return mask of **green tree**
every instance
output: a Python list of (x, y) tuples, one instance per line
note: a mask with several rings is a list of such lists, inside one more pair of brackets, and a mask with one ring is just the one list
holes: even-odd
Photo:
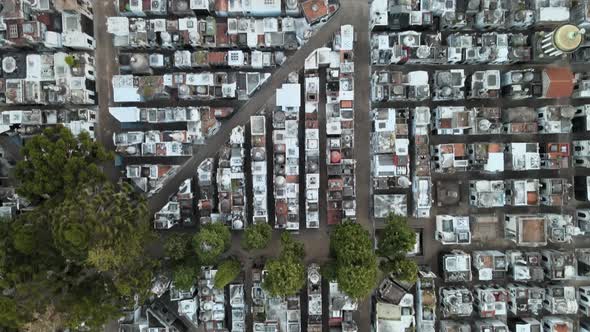
[(198, 275), (199, 268), (194, 266), (190, 264), (180, 264), (174, 269), (173, 274), (173, 282), (175, 287), (179, 289), (186, 290), (190, 289), (192, 287), (196, 284), (196, 280)]
[[(100, 331), (104, 323), (115, 318), (120, 315), (120, 308), (117, 302), (113, 300), (109, 294), (102, 293), (100, 288), (93, 288), (86, 291), (79, 290), (60, 305), (62, 312), (65, 312), (66, 326), (75, 331), (82, 323), (93, 331)], [(88, 286), (97, 287), (92, 284)]]
[[(75, 137), (65, 128), (52, 128), (29, 141), (24, 148), (25, 161), (18, 163), (16, 174), (20, 181), (19, 192), (37, 203), (38, 207), (33, 211), (22, 214), (10, 222), (0, 222), (0, 288), (4, 291), (0, 301), (0, 327), (22, 327), (34, 331), (36, 324), (47, 325), (49, 317), (58, 317), (63, 326), (75, 329), (83, 323), (89, 330), (99, 330), (104, 322), (120, 315), (119, 308), (132, 305), (136, 294), (142, 302), (148, 294), (154, 271), (158, 268), (158, 262), (145, 254), (144, 246), (152, 240), (151, 223), (145, 202), (135, 194), (129, 185), (119, 186), (106, 182), (97, 163), (110, 158), (110, 154), (85, 134)], [(13, 307), (19, 315), (14, 316)], [(33, 323), (23, 327), (26, 322)]]
[(63, 256), (80, 264), (96, 269), (101, 272), (108, 272), (116, 274), (121, 270), (143, 258), (145, 241), (150, 238), (150, 220), (145, 202), (134, 195), (126, 184), (120, 189), (109, 183), (99, 185), (81, 187), (74, 195), (66, 197), (63, 202), (51, 210), (49, 216), (55, 247), (60, 250)]
[(174, 261), (184, 260), (187, 256), (191, 254), (191, 235), (184, 233), (173, 233), (163, 237), (162, 240), (166, 257), (167, 257)]
[(345, 293), (352, 298), (359, 299), (363, 298), (369, 295), (375, 286), (377, 279), (377, 272), (376, 261), (365, 264), (351, 265), (353, 264), (344, 264), (337, 266), (336, 274), (339, 287)]
[(415, 282), (417, 278), (418, 268), (416, 263), (412, 260), (406, 257), (407, 253), (413, 249), (416, 243), (416, 236), (414, 230), (408, 226), (406, 218), (395, 214), (390, 214), (382, 237), (378, 244), (377, 254), (383, 259), (380, 263), (379, 267), (385, 273), (392, 274), (393, 277), (397, 279), (411, 282)]
[(417, 281), (418, 275), (418, 267), (415, 261), (401, 256), (398, 260), (384, 260), (380, 262), (379, 266), (382, 271), (386, 273), (391, 274), (394, 278), (402, 281), (413, 282)]
[(265, 269), (268, 271), (263, 284), (263, 288), (273, 296), (287, 296), (294, 295), (303, 288), (305, 281), (305, 268), (302, 262), (291, 256), (285, 256), (278, 259), (271, 260), (265, 264)]
[(332, 234), (330, 243), (332, 254), (335, 259), (334, 268), (337, 281), (341, 290), (351, 297), (360, 299), (369, 295), (372, 291), (375, 285), (377, 276), (377, 259), (373, 250), (369, 234), (360, 224), (346, 221), (341, 224), (337, 225)]
[(381, 239), (378, 244), (378, 248), (377, 252), (379, 256), (386, 257), (396, 257), (401, 253), (405, 254), (406, 253), (413, 250), (416, 243), (416, 235), (414, 230), (407, 225), (407, 218), (392, 213), (389, 216)]
[(273, 259), (266, 263), (265, 268), (268, 271), (263, 284), (263, 288), (273, 296), (288, 296), (297, 294), (303, 287), (305, 283), (305, 267), (303, 263), (304, 252), (304, 248), (302, 243), (295, 241), (289, 233), (283, 233), (281, 237), (282, 248), (278, 259)]
[(36, 230), (33, 225), (27, 224), (15, 223), (13, 229), (13, 240), (14, 248), (20, 253), (29, 255), (34, 253), (36, 246)]
[(17, 189), (18, 193), (36, 203), (65, 194), (70, 194), (80, 186), (78, 185), (100, 183), (106, 178), (100, 170), (98, 163), (112, 159), (113, 155), (91, 139), (86, 131), (75, 137), (68, 128), (57, 126), (46, 129), (42, 134), (33, 137), (25, 144), (22, 150), (24, 160), (18, 162), (15, 168), (15, 176), (19, 183)]
[(16, 328), (20, 326), (24, 323), (24, 318), (21, 310), (26, 310), (25, 308), (17, 309), (17, 303), (12, 299), (5, 296), (0, 296), (0, 325), (9, 328)]
[(238, 277), (240, 273), (242, 268), (240, 262), (234, 259), (228, 259), (223, 262), (219, 265), (218, 270), (215, 276), (214, 280), (214, 284), (215, 288), (222, 289), (228, 284), (234, 280)]
[(289, 255), (294, 257), (294, 258), (302, 260), (305, 256), (305, 251), (303, 243), (298, 241), (294, 240), (291, 234), (287, 232), (283, 232), (281, 235), (281, 243), (282, 247), (281, 256)]
[(247, 250), (263, 249), (266, 248), (272, 236), (272, 228), (269, 224), (265, 223), (259, 223), (249, 227), (248, 226), (244, 232), (244, 235), (242, 243), (242, 247)]
[(219, 257), (230, 248), (231, 234), (228, 228), (224, 225), (220, 223), (215, 223), (213, 224), (209, 224), (203, 227), (193, 238), (193, 244), (198, 258), (201, 263), (205, 265), (211, 265), (215, 264)]

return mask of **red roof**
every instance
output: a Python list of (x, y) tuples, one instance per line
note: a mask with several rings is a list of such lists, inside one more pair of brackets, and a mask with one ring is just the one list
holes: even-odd
[(340, 103), (340, 107), (343, 108), (351, 108), (353, 107), (353, 103), (352, 100), (342, 100)]
[(302, 3), (303, 12), (306, 18), (309, 23), (313, 23), (320, 19), (324, 16), (328, 14), (328, 8), (325, 0), (309, 0)]
[(216, 0), (215, 3), (215, 10), (221, 12), (227, 12), (228, 8), (228, 0)]
[(209, 64), (224, 64), (225, 62), (225, 52), (209, 52), (208, 56), (208, 60)]
[(275, 204), (275, 214), (278, 216), (286, 216), (288, 212), (288, 206), (286, 201), (276, 201)]
[(341, 155), (339, 151), (331, 151), (330, 158), (330, 162), (333, 164), (337, 164), (341, 162)]
[(216, 40), (217, 46), (221, 46), (226, 45), (228, 44), (228, 40), (227, 29), (228, 31), (227, 23), (219, 22), (215, 25), (217, 25), (216, 30)]
[(570, 97), (572, 94), (574, 86), (574, 76), (572, 72), (569, 68), (563, 67), (548, 67), (543, 72), (543, 88), (544, 92), (543, 97), (550, 98), (559, 98)]

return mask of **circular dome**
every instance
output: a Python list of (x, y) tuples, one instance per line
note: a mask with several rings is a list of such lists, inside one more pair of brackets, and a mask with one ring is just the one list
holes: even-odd
[(2, 60), (2, 70), (6, 73), (12, 73), (16, 70), (17, 66), (17, 65), (16, 61), (14, 57), (7, 57)]
[(452, 74), (449, 72), (445, 72), (447, 71), (438, 73), (437, 78), (438, 85), (441, 86), (450, 85), (452, 81)]
[(521, 82), (523, 78), (523, 74), (519, 72), (514, 72), (513, 74), (512, 72), (511, 78), (513, 83), (517, 83)]
[(312, 163), (308, 164), (308, 169), (309, 171), (307, 172), (312, 173), (316, 173), (318, 169), (318, 165), (315, 163)]
[(234, 220), (233, 223), (233, 228), (236, 229), (242, 229), (244, 224), (243, 223), (241, 220)]
[(189, 95), (190, 93), (190, 88), (189, 86), (185, 84), (182, 84), (178, 86), (179, 95)]
[(278, 164), (284, 164), (285, 162), (285, 156), (281, 154), (282, 155), (277, 155), (275, 158), (275, 162)]
[(263, 150), (258, 148), (256, 148), (252, 150), (253, 155), (252, 159), (255, 161), (262, 161), (265, 159), (265, 155)]
[(280, 122), (286, 121), (285, 120), (285, 113), (281, 111), (279, 111), (274, 113), (274, 117), (275, 121)]
[(131, 56), (130, 61), (130, 65), (132, 69), (137, 70), (143, 69), (148, 67), (148, 59), (146, 55), (140, 54), (135, 54)]
[(564, 106), (565, 107), (561, 107), (560, 112), (563, 118), (571, 118), (575, 116), (576, 110), (574, 107)]
[(277, 186), (281, 186), (285, 185), (286, 181), (285, 177), (281, 176), (277, 176), (275, 179), (275, 185)]
[(125, 151), (126, 151), (127, 154), (131, 155), (135, 155), (137, 152), (137, 148), (133, 146), (128, 146), (130, 147), (127, 147)]
[(400, 187), (404, 188), (408, 188), (411, 184), (411, 183), (408, 177), (402, 176), (400, 177), (399, 177), (397, 182)]
[(320, 274), (316, 271), (312, 271), (309, 275), (309, 281), (314, 284), (318, 284), (320, 281)]
[(566, 24), (556, 29), (553, 35), (553, 43), (556, 48), (564, 52), (571, 52), (577, 49), (581, 45), (585, 31), (584, 29), (581, 29), (574, 25), (570, 24)]
[(330, 155), (330, 159), (331, 163), (340, 163), (341, 159), (341, 155), (340, 152), (336, 151), (332, 151)]
[(403, 37), (403, 42), (402, 40), (403, 45), (408, 47), (413, 46), (415, 45), (416, 41), (415, 37), (411, 35), (408, 35)]
[(525, 82), (529, 82), (533, 81), (534, 77), (534, 73), (530, 72), (526, 72), (523, 77), (523, 78)]
[(491, 122), (490, 121), (486, 119), (481, 119), (483, 120), (479, 121), (478, 126), (479, 130), (484, 131), (485, 131), (489, 130), (491, 126)]

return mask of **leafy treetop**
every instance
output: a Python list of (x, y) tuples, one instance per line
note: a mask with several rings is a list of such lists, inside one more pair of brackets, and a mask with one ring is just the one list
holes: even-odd
[(145, 202), (133, 193), (130, 187), (114, 185), (106, 181), (97, 163), (110, 159), (111, 155), (100, 144), (93, 142), (85, 132), (76, 138), (66, 127), (49, 128), (25, 144), (23, 151), (25, 159), (16, 166), (16, 175), (21, 184), (16, 191), (40, 205), (34, 210), (20, 215), (10, 222), (0, 222), (0, 287), (3, 295), (0, 299), (0, 327), (34, 329), (48, 324), (47, 317), (53, 317), (65, 327), (77, 329), (82, 323), (91, 330), (98, 330), (104, 322), (118, 316), (120, 307), (133, 305), (136, 294), (142, 302), (150, 287), (154, 272), (158, 267), (158, 262), (144, 254), (144, 246), (151, 240), (150, 221)]
[(382, 237), (378, 244), (377, 254), (384, 259), (380, 262), (380, 269), (384, 272), (390, 274), (397, 279), (410, 282), (416, 281), (418, 272), (417, 264), (412, 260), (406, 257), (407, 253), (413, 249), (416, 243), (416, 235), (413, 229), (409, 227), (406, 218), (392, 213), (390, 214)]
[(205, 265), (214, 265), (221, 255), (230, 248), (231, 234), (228, 228), (224, 225), (220, 223), (215, 223), (213, 224), (209, 224), (203, 227), (193, 238), (193, 244), (198, 258), (201, 263)]
[(22, 150), (24, 160), (18, 162), (15, 168), (15, 176), (21, 185), (16, 189), (18, 193), (34, 202), (41, 202), (59, 195), (70, 194), (77, 189), (79, 185), (100, 183), (105, 180), (104, 174), (100, 171), (98, 163), (112, 159), (113, 155), (98, 143), (94, 142), (85, 131), (76, 137), (66, 128), (58, 126), (45, 129), (42, 134), (35, 136), (26, 142)]
[(360, 224), (346, 221), (341, 224), (337, 225), (331, 236), (331, 249), (332, 253), (335, 257), (335, 261), (330, 269), (334, 271), (336, 280), (339, 284), (339, 288), (350, 297), (359, 299), (368, 296), (372, 291), (375, 285), (377, 278), (377, 258), (372, 248), (372, 244), (368, 233)]
[(222, 289), (228, 284), (234, 280), (238, 277), (241, 271), (241, 266), (240, 262), (234, 259), (229, 259), (224, 261), (219, 265), (218, 270), (215, 276), (214, 283), (215, 288)]
[(272, 228), (269, 224), (265, 223), (258, 223), (247, 228), (244, 232), (244, 236), (242, 245), (244, 249), (249, 250), (262, 249), (266, 248), (272, 236)]
[(273, 296), (289, 296), (294, 295), (302, 289), (305, 283), (305, 267), (303, 263), (303, 258), (305, 254), (303, 244), (294, 240), (290, 234), (285, 232), (281, 237), (282, 248), (278, 259), (273, 259), (266, 263), (265, 267), (267, 271), (263, 285), (263, 288)]

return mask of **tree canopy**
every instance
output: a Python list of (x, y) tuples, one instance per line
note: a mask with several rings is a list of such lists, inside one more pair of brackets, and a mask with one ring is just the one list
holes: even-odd
[(348, 221), (346, 221), (341, 224), (337, 225), (332, 234), (330, 243), (332, 254), (335, 259), (334, 265), (335, 277), (340, 289), (350, 297), (359, 299), (368, 296), (372, 291), (375, 285), (377, 278), (377, 258), (373, 251), (369, 233), (359, 224)]
[(272, 228), (269, 224), (265, 223), (259, 223), (254, 225), (247, 227), (244, 233), (244, 237), (242, 241), (242, 247), (247, 250), (263, 249), (266, 248), (272, 236)]
[(209, 224), (203, 227), (193, 238), (193, 244), (198, 258), (201, 263), (205, 265), (214, 265), (222, 254), (230, 248), (231, 234), (228, 228), (224, 225), (220, 223), (215, 223), (213, 224)]
[(267, 273), (262, 287), (273, 296), (288, 296), (297, 294), (303, 287), (305, 283), (305, 267), (303, 263), (304, 251), (303, 244), (294, 240), (289, 233), (283, 233), (281, 237), (281, 252), (278, 258), (268, 261), (265, 265)]
[[(75, 327), (82, 323), (91, 327), (117, 315), (119, 308), (135, 295), (143, 297), (147, 294), (157, 262), (144, 255), (143, 245), (150, 239), (149, 224), (145, 204), (122, 189), (118, 191), (113, 184), (105, 183), (99, 186), (86, 186), (57, 204), (45, 204), (33, 211), (21, 215), (9, 223), (3, 224), (0, 228), (2, 239), (0, 243), (0, 273), (3, 277), (3, 288), (11, 290), (11, 299), (22, 314), (22, 319), (19, 323), (30, 321), (34, 314), (44, 313), (50, 306), (60, 313), (68, 327)], [(10, 319), (0, 316), (0, 325), (11, 325)]]
[(192, 237), (190, 234), (182, 233), (172, 233), (162, 238), (165, 253), (166, 257), (173, 261), (177, 261), (185, 259), (188, 256), (192, 254)]
[(220, 264), (214, 280), (214, 286), (219, 289), (223, 289), (227, 285), (238, 277), (240, 273), (242, 268), (240, 262), (234, 259), (227, 259)]
[(400, 253), (406, 253), (414, 249), (416, 242), (416, 235), (414, 230), (408, 226), (406, 218), (395, 214), (390, 214), (387, 221), (383, 236), (378, 245), (378, 254), (383, 257), (394, 256)]
[(49, 216), (55, 247), (59, 249), (64, 257), (103, 272), (111, 272), (117, 275), (118, 271), (137, 260), (142, 254), (146, 239), (150, 238), (150, 220), (145, 202), (138, 200), (134, 196), (131, 189), (125, 184), (119, 191), (113, 184), (105, 183), (99, 186), (86, 186), (77, 191), (76, 195), (68, 197), (60, 204), (51, 210)]
[(126, 185), (120, 186), (107, 182), (97, 163), (109, 159), (111, 155), (85, 133), (76, 137), (67, 129), (60, 127), (46, 130), (43, 134), (32, 138), (23, 149), (25, 159), (17, 164), (16, 175), (20, 181), (17, 191), (39, 205), (34, 210), (21, 214), (9, 222), (0, 222), (0, 289), (3, 295), (0, 299), (0, 327), (16, 327), (33, 330), (38, 326), (47, 326), (51, 316), (64, 327), (77, 328), (82, 324), (94, 331), (108, 320), (118, 316), (120, 308), (132, 304), (136, 294), (142, 302), (149, 290), (158, 262), (145, 255), (144, 246), (151, 240), (150, 219), (145, 202)]
[(106, 179), (99, 167), (98, 163), (112, 159), (113, 155), (101, 145), (91, 139), (88, 133), (83, 132), (76, 137), (68, 128), (58, 126), (45, 129), (43, 133), (28, 140), (22, 149), (24, 160), (18, 162), (15, 168), (15, 177), (19, 182), (18, 193), (34, 202), (40, 202), (52, 198), (57, 195), (70, 194), (76, 190), (79, 185), (101, 183)]
[(198, 266), (192, 265), (194, 264), (180, 264), (176, 266), (173, 272), (173, 277), (172, 279), (175, 287), (179, 289), (185, 290), (189, 289), (196, 284), (196, 281), (198, 276), (199, 270)]
[(416, 243), (416, 235), (413, 229), (408, 226), (406, 218), (395, 214), (390, 214), (388, 218), (386, 226), (383, 235), (378, 244), (377, 254), (382, 258), (379, 267), (385, 273), (392, 274), (393, 277), (400, 280), (412, 282), (416, 281), (418, 270), (417, 264), (412, 260), (406, 257), (407, 253), (413, 249)]

